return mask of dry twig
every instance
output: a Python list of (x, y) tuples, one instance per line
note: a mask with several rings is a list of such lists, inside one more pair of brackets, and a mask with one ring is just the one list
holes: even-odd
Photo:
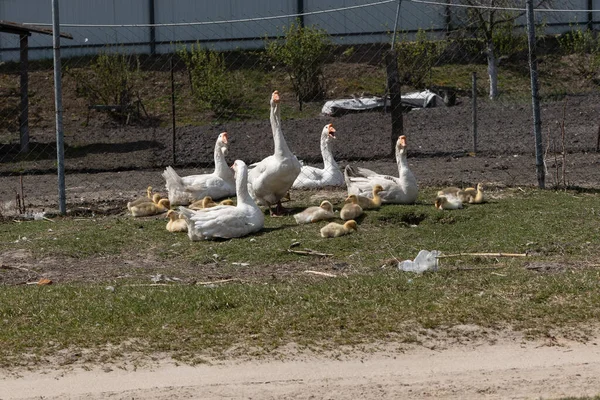
[(303, 255), (311, 255), (323, 257), (328, 257), (333, 256), (333, 254), (327, 253), (323, 253), (315, 251), (310, 249), (298, 250), (287, 249), (287, 252)]
[(304, 273), (308, 273), (316, 275), (324, 276), (329, 277), (337, 277), (337, 275), (329, 273), (319, 271), (309, 270), (305, 270)]
[(452, 257), (471, 256), (494, 257), (526, 257), (529, 255), (526, 253), (458, 253), (456, 254), (440, 255), (436, 257), (439, 258), (448, 258)]

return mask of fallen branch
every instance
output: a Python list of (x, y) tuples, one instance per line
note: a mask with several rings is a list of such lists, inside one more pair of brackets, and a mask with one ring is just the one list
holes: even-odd
[(483, 267), (474, 267), (454, 268), (450, 270), (454, 271), (469, 271), (490, 270), (507, 268), (509, 266), (504, 265), (504, 266)]
[(526, 253), (458, 253), (456, 254), (440, 255), (436, 257), (439, 258), (448, 258), (452, 257), (471, 256), (494, 257), (526, 257), (529, 255)]
[(287, 249), (287, 252), (292, 253), (303, 255), (311, 255), (324, 257), (328, 257), (333, 256), (333, 254), (325, 253), (321, 253), (310, 249), (298, 250)]
[(337, 275), (329, 273), (318, 271), (309, 270), (305, 270), (304, 273), (308, 273), (316, 275), (324, 276), (329, 277), (337, 277)]
[(242, 282), (242, 280), (238, 278), (229, 278), (231, 279), (226, 279), (214, 281), (199, 282), (193, 283), (196, 285), (208, 285), (225, 283), (234, 282)]

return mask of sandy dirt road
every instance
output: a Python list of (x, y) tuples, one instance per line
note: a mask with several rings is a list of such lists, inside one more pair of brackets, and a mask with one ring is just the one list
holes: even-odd
[(600, 347), (595, 340), (582, 343), (565, 341), (529, 342), (516, 340), (475, 346), (458, 345), (441, 350), (432, 350), (420, 347), (402, 353), (380, 352), (342, 360), (315, 358), (290, 361), (227, 362), (216, 365), (181, 366), (165, 363), (146, 369), (94, 368), (88, 371), (79, 368), (69, 371), (57, 370), (0, 375), (0, 399), (113, 399), (117, 400), (146, 399), (156, 400), (177, 399), (395, 399), (422, 398), (447, 399), (545, 399), (569, 396), (593, 396), (600, 393)]

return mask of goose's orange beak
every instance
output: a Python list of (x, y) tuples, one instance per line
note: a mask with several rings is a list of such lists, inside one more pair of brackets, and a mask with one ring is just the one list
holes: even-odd
[(329, 133), (328, 131), (329, 136), (334, 137), (332, 138), (336, 138), (335, 131), (336, 133), (335, 127), (334, 129), (333, 124), (329, 124)]
[(222, 139), (223, 143), (227, 144), (228, 142), (228, 136), (227, 132), (222, 132)]
[(406, 147), (407, 143), (406, 142), (406, 137), (405, 135), (401, 135), (398, 139), (399, 142), (401, 146)]
[(280, 101), (280, 96), (278, 91), (276, 90), (275, 90), (272, 95), (272, 101), (276, 103)]

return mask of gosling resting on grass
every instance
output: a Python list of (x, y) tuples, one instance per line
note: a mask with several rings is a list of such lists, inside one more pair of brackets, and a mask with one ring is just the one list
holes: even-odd
[(438, 196), (435, 201), (435, 208), (441, 210), (450, 210), (461, 209), (463, 208), (463, 204), (460, 198), (453, 196), (447, 195), (445, 196)]
[(381, 196), (378, 194), (384, 190), (380, 183), (373, 186), (372, 196), (374, 197), (372, 199), (364, 196), (358, 195), (358, 203), (363, 210), (370, 209), (376, 209), (380, 207), (382, 202)]
[(187, 232), (187, 225), (185, 219), (179, 215), (175, 210), (169, 210), (166, 215), (169, 220), (166, 225), (166, 229), (170, 232)]
[(479, 204), (484, 202), (483, 184), (482, 183), (478, 183), (475, 188), (470, 188), (464, 189), (464, 193), (466, 193), (468, 197), (467, 202), (473, 204)]
[(351, 195), (346, 198), (345, 203), (340, 212), (340, 218), (344, 220), (351, 220), (355, 219), (361, 215), (362, 215), (363, 211), (362, 207), (358, 203), (358, 195)]
[(151, 202), (147, 202), (136, 205), (131, 205), (129, 202), (127, 206), (128, 209), (134, 217), (148, 216), (153, 215), (159, 214), (165, 212), (170, 209), (170, 204), (169, 200), (165, 198), (166, 199), (161, 199), (156, 203)]
[(309, 207), (301, 212), (294, 215), (294, 218), (298, 224), (303, 224), (315, 222), (323, 220), (327, 220), (335, 218), (332, 204), (326, 200), (321, 202), (320, 206), (315, 206)]
[(357, 223), (353, 220), (348, 220), (343, 225), (338, 223), (332, 222), (321, 228), (320, 233), (323, 238), (328, 238), (337, 237), (349, 234), (353, 232), (353, 231), (357, 231)]

